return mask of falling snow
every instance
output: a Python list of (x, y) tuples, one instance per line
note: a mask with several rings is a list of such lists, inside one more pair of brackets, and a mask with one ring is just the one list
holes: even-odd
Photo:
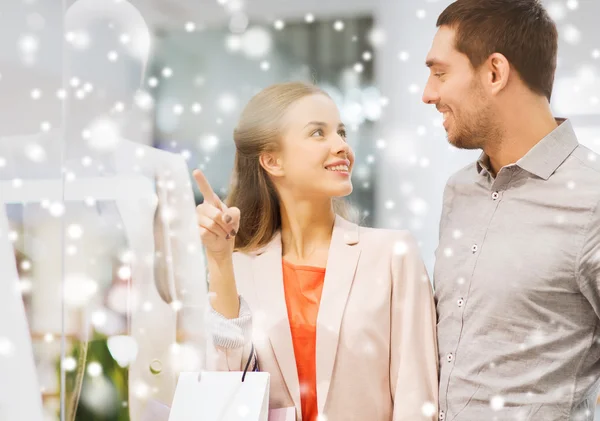
[[(232, 153), (232, 128), (250, 93), (269, 82), (297, 74), (308, 80), (326, 74), (320, 61), (325, 51), (340, 73), (318, 81), (336, 102), (349, 133), (349, 141), (357, 153), (354, 178), (360, 212), (379, 226), (418, 229), (424, 236), (425, 251), (434, 248), (441, 190), (448, 174), (463, 161), (445, 142), (441, 120), (432, 112), (416, 113), (424, 86), (426, 73), (421, 62), (425, 53), (393, 28), (373, 25), (360, 33), (352, 16), (320, 16), (320, 10), (302, 10), (296, 18), (271, 14), (263, 25), (250, 18), (251, 2), (236, 0), (216, 0), (227, 19), (217, 40), (208, 49), (204, 43), (207, 33), (217, 36), (204, 27), (203, 16), (184, 16), (171, 27), (187, 39), (190, 56), (178, 57), (157, 43), (155, 53), (161, 57), (149, 67), (141, 87), (130, 100), (111, 98), (111, 112), (78, 128), (89, 154), (77, 159), (85, 170), (103, 168), (102, 154), (116, 152), (125, 133), (121, 122), (132, 109), (145, 115), (158, 114), (152, 126), (163, 147), (185, 159), (190, 168), (201, 165), (219, 182), (214, 191), (225, 192)], [(140, 298), (131, 295), (132, 265), (139, 263), (153, 269), (154, 255), (134, 257), (132, 252), (109, 262), (95, 262), (113, 269), (112, 279), (119, 284), (99, 303), (99, 297), (106, 292), (105, 279), (97, 279), (83, 270), (64, 279), (64, 305), (79, 312), (89, 307), (89, 321), (95, 329), (110, 332), (109, 352), (122, 368), (135, 361), (139, 344), (128, 335), (121, 335), (128, 312)], [(577, 15), (588, 13), (586, 1), (548, 1), (548, 10), (557, 22), (565, 48), (581, 54), (569, 64), (573, 69), (559, 70), (555, 103), (561, 113), (589, 116), (598, 131), (600, 110), (599, 77), (600, 49), (589, 30), (577, 23)], [(103, 95), (102, 87), (80, 75), (72, 75), (62, 87), (36, 84), (22, 88), (21, 97), (34, 107), (52, 99), (56, 107), (75, 99), (81, 105)], [(72, 218), (71, 209), (62, 201), (49, 196), (40, 208), (51, 218), (63, 219), (64, 244), (59, 245), (70, 263), (78, 261), (89, 252), (88, 238), (95, 237), (94, 224)], [(20, 62), (31, 67), (46, 54), (47, 43), (42, 31), (51, 27), (50, 18), (39, 12), (28, 13), (12, 43)], [(102, 50), (101, 61), (115, 67), (122, 64), (131, 51), (143, 52), (151, 43), (134, 28), (121, 29), (114, 26), (115, 43)], [(308, 48), (307, 62), (287, 63), (293, 49), (279, 42), (313, 30), (327, 30), (334, 43), (327, 49), (321, 46)], [(156, 376), (173, 365), (194, 364), (194, 353), (186, 344), (174, 343), (169, 354), (145, 363), (145, 370)], [(410, 9), (407, 19), (432, 31), (437, 11), (429, 1), (421, 1)], [(41, 263), (34, 257), (21, 260), (18, 269), (29, 277), (20, 279), (19, 292), (30, 297), (36, 294), (34, 278)], [(174, 296), (169, 304), (144, 299), (140, 307), (151, 319), (166, 306), (170, 317), (186, 311), (182, 296)], [(84, 373), (98, 381), (90, 400), (108, 396), (112, 386), (101, 383), (107, 373), (99, 361), (87, 360)], [(97, 40), (83, 28), (64, 33), (65, 43), (82, 52), (94, 47)], [(53, 158), (53, 152), (38, 141), (23, 146), (29, 164), (41, 166)], [(6, 175), (14, 166), (10, 156), (0, 150), (0, 174), (13, 188), (24, 189), (29, 179), (18, 174)], [(467, 228), (453, 230), (451, 246), (442, 248), (441, 258), (455, 259)], [(142, 174), (149, 157), (147, 150), (139, 147), (132, 156), (131, 171)], [(156, 393), (155, 387), (140, 380), (131, 383), (131, 394), (144, 399)], [(45, 134), (61, 127), (59, 121), (43, 114), (35, 123), (35, 129)], [(256, 311), (254, 340), (267, 340), (267, 315)], [(11, 357), (20, 352), (9, 338), (0, 337), (0, 358)], [(104, 212), (105, 201), (89, 196), (83, 200), (87, 211)], [(81, 362), (71, 356), (64, 356), (61, 367), (68, 373), (75, 373)], [(536, 346), (546, 339), (543, 331), (532, 332), (522, 347)], [(6, 237), (15, 245), (31, 240), (20, 231), (11, 229)], [(493, 411), (503, 413), (505, 398), (494, 395), (488, 404)], [(41, 333), (46, 346), (59, 344), (59, 333)], [(395, 70), (391, 80), (378, 81), (381, 66)], [(177, 218), (177, 205), (164, 208), (165, 222)], [(394, 243), (393, 254), (405, 255), (409, 245), (401, 241)], [(421, 412), (428, 417), (435, 415), (436, 405), (425, 401)], [(580, 141), (599, 152), (600, 146), (598, 139), (585, 137)], [(193, 256), (200, 251), (196, 244), (184, 244), (183, 250)], [(80, 172), (67, 171), (64, 176), (66, 182), (79, 180)], [(161, 186), (172, 194), (180, 187), (170, 180)], [(565, 180), (564, 188), (575, 191), (579, 186), (573, 181)], [(586, 155), (591, 166), (599, 160), (597, 152)], [(565, 225), (568, 215), (556, 215), (554, 223)], [(373, 354), (373, 345), (367, 342), (362, 348), (366, 355)], [(237, 415), (246, 417), (249, 408), (240, 405)], [(3, 68), (0, 84), (10, 83)], [(465, 277), (456, 279), (456, 288), (466, 283)], [(149, 202), (154, 208), (160, 200), (154, 195)], [(219, 68), (222, 57), (234, 60)], [(23, 4), (33, 9), (37, 2), (29, 1)], [(389, 132), (386, 125), (400, 125)], [(322, 413), (317, 420), (327, 421)]]

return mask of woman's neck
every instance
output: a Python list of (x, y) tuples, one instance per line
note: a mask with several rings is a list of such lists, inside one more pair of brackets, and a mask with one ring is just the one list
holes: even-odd
[(281, 207), (281, 231), (283, 255), (287, 260), (297, 263), (321, 262), (326, 259), (335, 220), (335, 215), (331, 200), (325, 200), (319, 203), (311, 201), (297, 201), (293, 202), (282, 200)]

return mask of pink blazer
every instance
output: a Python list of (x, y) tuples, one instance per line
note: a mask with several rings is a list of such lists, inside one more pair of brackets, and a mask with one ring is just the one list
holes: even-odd
[[(317, 324), (316, 361), (317, 394), (319, 414), (329, 421), (416, 421), (437, 419), (438, 385), (438, 360), (436, 336), (436, 316), (431, 285), (413, 236), (404, 231), (362, 228), (337, 216), (333, 230)], [(250, 254), (234, 253), (234, 269), (238, 289), (252, 311), (252, 338), (261, 369), (271, 374), (270, 408), (296, 407), (297, 420), (302, 420), (299, 384), (283, 288), (281, 237), (277, 234), (267, 246)], [(209, 369), (242, 371), (251, 347), (248, 343), (244, 348), (226, 350), (215, 346), (208, 361)]]

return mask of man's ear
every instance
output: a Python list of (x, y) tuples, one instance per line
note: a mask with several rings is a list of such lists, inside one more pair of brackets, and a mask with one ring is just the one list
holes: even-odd
[(511, 72), (510, 64), (506, 57), (499, 53), (493, 53), (484, 65), (487, 72), (486, 82), (491, 93), (495, 95), (502, 91), (508, 83)]

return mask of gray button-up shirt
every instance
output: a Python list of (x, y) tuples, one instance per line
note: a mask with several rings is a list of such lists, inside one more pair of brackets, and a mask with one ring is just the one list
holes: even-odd
[(479, 161), (451, 176), (445, 191), (434, 277), (437, 304), (440, 363), (440, 419), (465, 421), (522, 420), (548, 421), (557, 420), (592, 420), (600, 381), (600, 156), (579, 144), (570, 122), (561, 120), (559, 126), (516, 163), (502, 168), (494, 179), (488, 169), (489, 159), (483, 154)]

